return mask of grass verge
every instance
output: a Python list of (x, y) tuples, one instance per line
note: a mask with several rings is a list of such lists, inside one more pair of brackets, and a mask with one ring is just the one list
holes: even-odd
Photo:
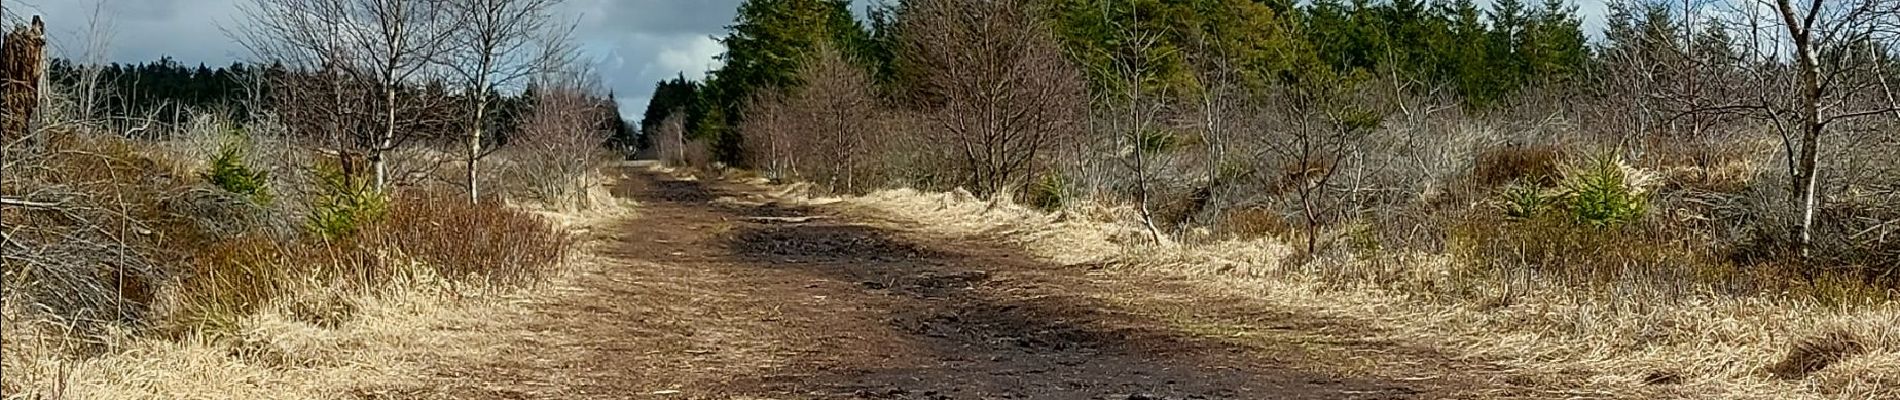
[[(1129, 210), (1103, 207), (1073, 207), (1056, 213), (978, 199), (965, 193), (927, 193), (899, 188), (851, 198), (806, 199), (911, 219), (942, 234), (993, 236), (1019, 244), (1043, 259), (1065, 264), (1108, 265), (1115, 272), (1184, 278), (1212, 298), (1235, 296), (1259, 300), (1258, 306), (1283, 311), (1363, 321), (1386, 339), (1439, 350), (1460, 359), (1481, 360), (1509, 370), (1494, 385), (1549, 398), (1689, 398), (1856, 399), (1900, 398), (1900, 306), (1886, 299), (1848, 302), (1800, 293), (1737, 294), (1714, 285), (1691, 283), (1663, 290), (1638, 279), (1609, 279), (1607, 285), (1571, 285), (1528, 270), (1509, 272), (1474, 269), (1450, 254), (1389, 254), (1374, 258), (1291, 263), (1295, 250), (1272, 240), (1160, 245), (1147, 245)], [(1168, 317), (1187, 332), (1220, 332), (1217, 338), (1271, 348), (1275, 327), (1182, 314)]]

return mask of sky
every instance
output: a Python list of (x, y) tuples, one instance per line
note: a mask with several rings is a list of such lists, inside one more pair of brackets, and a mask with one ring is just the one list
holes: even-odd
[[(618, 97), (624, 118), (635, 119), (643, 112), (655, 82), (683, 74), (690, 79), (702, 78), (707, 70), (718, 67), (714, 58), (724, 50), (715, 39), (730, 23), (740, 0), (566, 0), (559, 13), (576, 23), (576, 36), (586, 57), (595, 61), (595, 69), (603, 81)], [(3, 0), (8, 13), (44, 15), (55, 53), (68, 58), (127, 63), (152, 61), (166, 55), (186, 65), (205, 64), (215, 66), (252, 58), (226, 33), (241, 26), (239, 5), (249, 0)], [(1606, 0), (1575, 0), (1585, 18), (1586, 30), (1595, 35), (1602, 25)], [(868, 5), (879, 0), (854, 0), (853, 11), (861, 14)]]

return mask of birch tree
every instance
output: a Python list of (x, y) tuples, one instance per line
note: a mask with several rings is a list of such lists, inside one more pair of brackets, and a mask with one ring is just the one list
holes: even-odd
[(1825, 1), (1821, 0), (1752, 0), (1730, 14), (1734, 25), (1745, 26), (1750, 37), (1767, 36), (1766, 43), (1750, 40), (1744, 65), (1760, 90), (1725, 103), (1691, 109), (1687, 114), (1738, 113), (1764, 120), (1780, 136), (1784, 158), (1792, 184), (1790, 203), (1797, 216), (1793, 229), (1797, 243), (1804, 257), (1815, 240), (1816, 214), (1821, 205), (1820, 186), (1824, 172), (1819, 168), (1822, 146), (1835, 125), (1872, 117), (1900, 118), (1900, 106), (1888, 81), (1892, 71), (1882, 64), (1895, 53), (1900, 34), (1900, 0)]
[(497, 88), (510, 86), (539, 72), (551, 70), (572, 60), (572, 54), (561, 51), (563, 47), (546, 44), (565, 41), (571, 29), (556, 26), (549, 10), (561, 0), (451, 0), (450, 6), (459, 21), (452, 42), (455, 49), (448, 63), (466, 86), (468, 97), (466, 120), (466, 177), (467, 193), (471, 202), (477, 201), (481, 192), (477, 180), (480, 160), (493, 150), (485, 149), (485, 140), (493, 140), (486, 135), (490, 120), (491, 97)]
[[(446, 0), (253, 0), (244, 11), (249, 21), (239, 34), (239, 41), (269, 63), (282, 63), (303, 72), (319, 71), (324, 80), (337, 89), (359, 82), (371, 88), (370, 98), (345, 98), (346, 90), (334, 90), (337, 116), (349, 123), (334, 124), (331, 133), (340, 138), (348, 136), (365, 151), (377, 190), (384, 190), (389, 181), (386, 153), (402, 145), (407, 136), (400, 128), (426, 110), (435, 110), (434, 97), (400, 98), (405, 86), (436, 72), (459, 22)], [(362, 101), (371, 105), (359, 111)]]

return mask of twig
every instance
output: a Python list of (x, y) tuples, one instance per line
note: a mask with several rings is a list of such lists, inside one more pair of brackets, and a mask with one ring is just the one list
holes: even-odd
[(52, 203), (38, 202), (26, 200), (9, 198), (0, 198), (0, 205), (25, 207), (42, 208), (50, 209), (65, 205), (62, 203)]

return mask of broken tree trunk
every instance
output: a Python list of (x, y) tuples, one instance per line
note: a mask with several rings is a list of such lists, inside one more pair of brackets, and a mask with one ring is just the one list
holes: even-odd
[(39, 100), (39, 88), (43, 72), (44, 29), (42, 21), (36, 15), (29, 26), (19, 27), (8, 33), (0, 41), (0, 110), (4, 110), (4, 115), (0, 115), (0, 142), (10, 142), (17, 138), (26, 136)]

